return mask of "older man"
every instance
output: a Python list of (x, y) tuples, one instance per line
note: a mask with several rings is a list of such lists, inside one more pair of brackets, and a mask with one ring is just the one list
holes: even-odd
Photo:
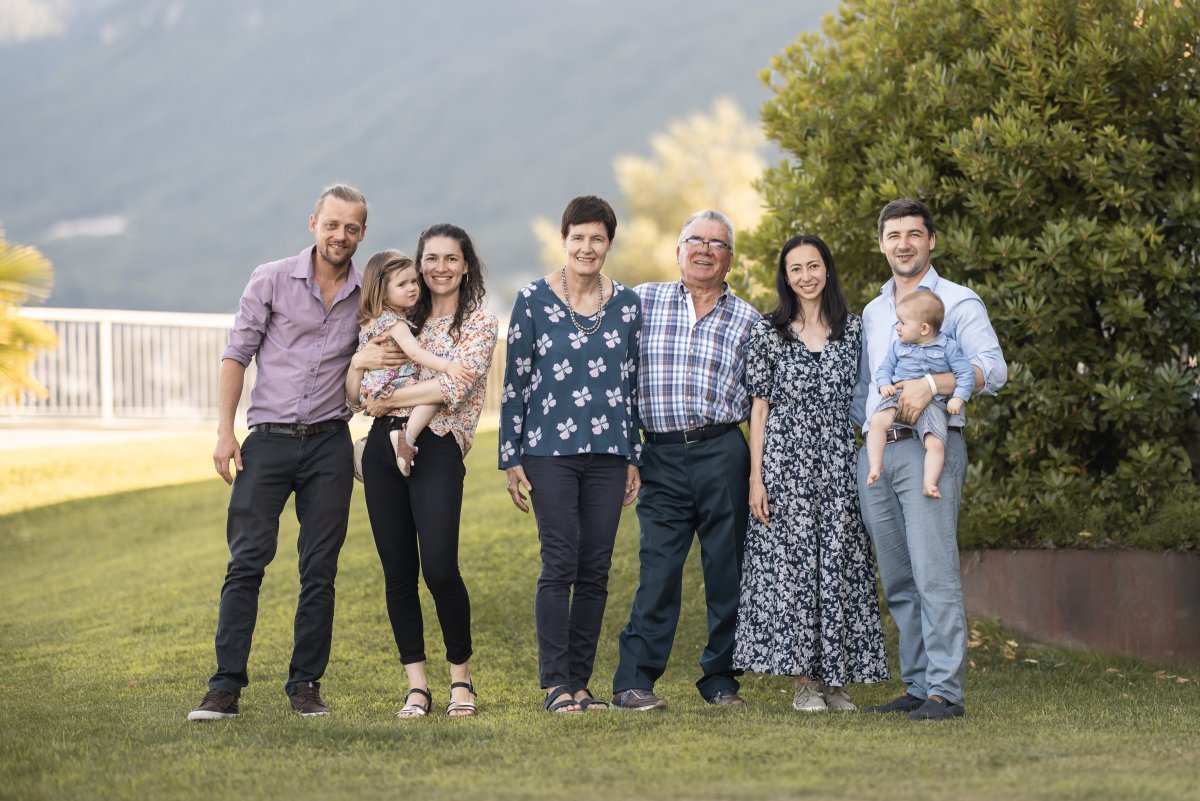
[[(285, 689), (293, 710), (306, 717), (330, 714), (319, 693), (319, 683), (329, 659), (334, 611), (334, 584), (339, 553), (346, 535), (353, 477), (352, 448), (347, 422), (351, 414), (344, 401), (345, 374), (357, 346), (360, 275), (350, 261), (366, 232), (367, 202), (352, 186), (336, 185), (322, 191), (308, 225), (315, 242), (295, 256), (256, 267), (244, 291), (220, 369), (218, 435), (213, 457), (217, 473), (232, 486), (226, 533), (230, 556), (220, 599), (216, 640), (217, 669), (208, 682), (209, 691), (187, 718), (194, 721), (237, 717), (240, 691), (249, 683), (247, 666), (263, 573), (277, 551), (279, 517), (293, 492), (300, 526), (298, 540), (300, 591), (294, 623), (294, 646)], [(234, 419), (246, 368), (253, 358), (258, 370), (247, 416), (251, 432), (240, 447), (234, 435)], [(372, 344), (376, 366), (401, 361), (394, 351)]]
[[(967, 654), (966, 621), (960, 579), (956, 528), (967, 455), (961, 431), (966, 419), (960, 414), (950, 416), (939, 499), (923, 494), (925, 448), (910, 426), (935, 394), (951, 395), (955, 388), (955, 373), (945, 372), (896, 383), (902, 390), (896, 423), (887, 432), (882, 476), (868, 485), (868, 460), (864, 449), (858, 457), (858, 487), (863, 518), (875, 548), (885, 595), (900, 636), (900, 672), (908, 691), (890, 703), (866, 709), (878, 713), (906, 713), (913, 720), (943, 719), (964, 716), (964, 680)], [(915, 200), (900, 199), (887, 204), (878, 218), (879, 244), (893, 275), (864, 311), (864, 343), (858, 388), (851, 416), (866, 429), (881, 397), (874, 377), (896, 336), (896, 303), (919, 288), (937, 293), (946, 309), (942, 331), (956, 341), (975, 369), (975, 394), (994, 395), (1007, 380), (1007, 369), (997, 337), (981, 300), (974, 291), (939, 276), (929, 258), (937, 243), (931, 210)]]
[(703, 674), (696, 684), (705, 701), (715, 704), (740, 704), (738, 674), (732, 663), (744, 539), (748, 516), (749, 452), (738, 425), (749, 416), (750, 400), (744, 385), (744, 353), (753, 324), (762, 316), (730, 291), (725, 280), (732, 264), (734, 235), (731, 221), (719, 211), (707, 210), (693, 215), (684, 225), (676, 247), (681, 280), (670, 283), (648, 283), (637, 288), (642, 301), (641, 367), (638, 380), (639, 406), (645, 437), (638, 512), (640, 524), (640, 577), (629, 622), (620, 636), (620, 662), (613, 681), (613, 706), (629, 710), (665, 709), (667, 703), (652, 691), (666, 667), (679, 618), (684, 564), (694, 537), (699, 538), (708, 614), (708, 642), (699, 659)]

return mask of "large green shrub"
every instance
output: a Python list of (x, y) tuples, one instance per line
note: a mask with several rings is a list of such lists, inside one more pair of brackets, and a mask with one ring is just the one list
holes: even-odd
[(1187, 449), (1197, 431), (1200, 324), (1200, 21), (1196, 3), (1119, 0), (922, 0), (846, 0), (837, 16), (826, 19), (825, 36), (804, 35), (763, 74), (774, 95), (762, 111), (766, 133), (788, 156), (761, 181), (770, 214), (747, 241), (753, 267), (740, 288), (767, 306), (778, 245), (795, 232), (814, 232), (829, 241), (853, 306), (860, 308), (890, 275), (874, 234), (876, 217), (884, 202), (903, 195), (921, 199), (933, 209), (939, 228), (934, 262), (940, 274), (976, 289), (988, 307), (1010, 365), (1010, 381), (1000, 397), (972, 403), (972, 462), (964, 526), (980, 542), (1035, 545), (1043, 531), (1082, 525), (1085, 511), (1097, 509), (1112, 532), (1153, 517), (1159, 504), (1195, 482)]

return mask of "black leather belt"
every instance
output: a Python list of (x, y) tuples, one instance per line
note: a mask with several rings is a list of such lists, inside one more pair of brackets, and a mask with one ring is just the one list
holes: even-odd
[[(904, 426), (892, 426), (885, 430), (885, 439), (886, 443), (893, 443), (902, 440), (911, 438), (916, 435), (915, 429)], [(962, 434), (962, 426), (949, 426), (948, 431)]]
[(346, 429), (348, 425), (347, 421), (341, 420), (328, 420), (309, 424), (291, 423), (265, 423), (251, 426), (250, 430), (257, 433), (264, 433), (291, 436), (310, 436), (331, 431)]
[(681, 431), (657, 433), (643, 430), (644, 438), (647, 442), (658, 445), (675, 444), (693, 444), (720, 436), (737, 427), (736, 423), (727, 423), (725, 424), (717, 424)]

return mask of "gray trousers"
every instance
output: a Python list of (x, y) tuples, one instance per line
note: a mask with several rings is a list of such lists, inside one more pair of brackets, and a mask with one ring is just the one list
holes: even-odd
[(945, 467), (938, 485), (942, 498), (929, 498), (922, 493), (925, 451), (921, 440), (913, 437), (885, 445), (882, 475), (873, 485), (867, 486), (868, 460), (864, 449), (859, 452), (858, 487), (863, 520), (873, 542), (889, 610), (899, 630), (900, 674), (911, 695), (922, 699), (935, 694), (957, 705), (964, 702), (963, 684), (967, 659), (967, 630), (959, 567), (957, 520), (967, 462), (966, 446), (959, 431), (947, 435)]

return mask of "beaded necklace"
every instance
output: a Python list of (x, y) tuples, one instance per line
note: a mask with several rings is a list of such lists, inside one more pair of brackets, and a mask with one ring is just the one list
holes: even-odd
[(564, 298), (570, 319), (575, 328), (582, 334), (589, 335), (596, 333), (601, 326), (604, 315), (603, 290), (603, 280), (601, 275), (597, 274), (597, 297), (598, 307), (597, 318), (594, 325), (590, 328), (586, 328), (576, 320), (576, 313), (571, 304), (565, 265), (560, 272)]

